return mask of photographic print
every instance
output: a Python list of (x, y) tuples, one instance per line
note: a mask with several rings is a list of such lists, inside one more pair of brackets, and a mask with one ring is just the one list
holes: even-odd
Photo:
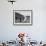
[(13, 10), (13, 24), (17, 24), (18, 26), (18, 24), (22, 25), (26, 24), (29, 25), (27, 24), (32, 24), (32, 10)]

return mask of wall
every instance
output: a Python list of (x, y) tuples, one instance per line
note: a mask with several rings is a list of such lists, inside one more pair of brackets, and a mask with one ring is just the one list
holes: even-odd
[[(15, 40), (15, 38), (16, 38), (18, 33), (21, 32), (25, 32), (31, 35), (30, 37), (34, 40), (41, 41), (39, 40), (44, 40), (42, 41), (46, 40), (46, 0), (17, 0), (16, 3), (15, 2), (13, 6), (10, 2), (9, 2), (6, 0), (0, 0), (0, 40), (12, 40), (10, 39)], [(20, 10), (18, 9), (23, 9), (28, 10), (26, 9), (30, 10), (33, 10), (33, 25), (31, 26), (14, 26), (13, 23), (13, 8), (14, 10), (16, 9)]]

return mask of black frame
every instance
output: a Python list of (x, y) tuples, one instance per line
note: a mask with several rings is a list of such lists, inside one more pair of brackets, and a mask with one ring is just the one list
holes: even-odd
[[(15, 25), (22, 26), (20, 25), (25, 26), (32, 26), (33, 22), (33, 11), (31, 10), (13, 10), (13, 25)], [(31, 11), (31, 24), (14, 24), (14, 12), (17, 11)]]

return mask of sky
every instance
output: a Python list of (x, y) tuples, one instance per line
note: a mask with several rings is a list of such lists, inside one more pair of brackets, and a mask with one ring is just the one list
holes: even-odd
[[(9, 0), (0, 0), (0, 41), (5, 40), (5, 41), (10, 40), (15, 40), (16, 39), (18, 34), (20, 33), (18, 32), (25, 32), (27, 35), (28, 33), (32, 40), (34, 40), (41, 41), (41, 40), (45, 41), (46, 39), (46, 0), (17, 0), (13, 5), (9, 2), (7, 1)], [(33, 16), (32, 14), (33, 18), (32, 20), (33, 22), (32, 27), (31, 25), (29, 26), (19, 26), (13, 25), (13, 10), (32, 10), (33, 12)]]

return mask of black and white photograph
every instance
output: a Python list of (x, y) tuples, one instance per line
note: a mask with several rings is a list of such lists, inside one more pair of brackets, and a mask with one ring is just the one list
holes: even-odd
[(32, 24), (31, 18), (32, 20), (31, 16), (32, 18), (32, 10), (14, 10), (13, 13), (13, 18), (14, 24)]

